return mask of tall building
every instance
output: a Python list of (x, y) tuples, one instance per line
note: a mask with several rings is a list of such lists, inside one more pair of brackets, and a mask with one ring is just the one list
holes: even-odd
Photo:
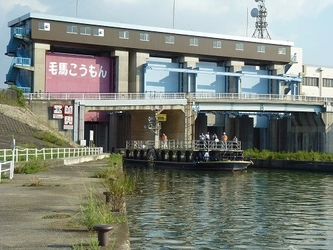
[[(324, 143), (327, 131), (325, 123), (316, 113), (326, 111), (323, 104), (311, 105), (304, 99), (305, 103), (293, 104), (280, 99), (285, 96), (289, 101), (294, 97), (314, 95), (323, 98), (330, 82), (323, 72), (333, 75), (328, 69), (309, 77), (310, 67), (302, 66), (302, 48), (296, 48), (292, 42), (223, 35), (98, 21), (33, 13), (29, 13), (7, 23), (12, 32), (7, 49), (7, 55), (14, 57), (6, 78), (6, 83), (15, 85), (31, 96), (49, 97), (49, 106), (57, 105), (62, 95), (70, 96), (65, 104), (73, 107), (73, 113), (67, 122), (73, 121), (72, 126), (61, 127), (56, 121), (49, 119), (51, 123), (77, 142), (91, 141), (89, 131), (95, 131), (93, 142), (110, 150), (115, 147), (124, 147), (127, 140), (146, 140), (158, 138), (160, 132), (166, 133), (171, 140), (193, 140), (198, 138), (199, 133), (208, 131), (221, 135), (224, 130), (241, 139), (245, 148), (265, 148), (275, 150), (288, 150), (311, 149), (326, 152), (328, 145)], [(148, 125), (150, 117), (154, 116), (154, 111), (163, 114), (166, 119), (160, 123), (156, 134)], [(309, 119), (316, 121), (314, 129), (296, 121)], [(314, 143), (309, 143), (311, 137), (317, 138)], [(89, 93), (91, 98), (94, 102), (86, 100)], [(318, 78), (317, 86), (313, 78)], [(254, 96), (265, 99), (259, 101)], [(279, 97), (272, 102), (272, 98)]]

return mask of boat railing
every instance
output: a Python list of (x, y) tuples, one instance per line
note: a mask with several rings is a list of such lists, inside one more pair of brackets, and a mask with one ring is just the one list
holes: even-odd
[(131, 150), (144, 150), (153, 148), (157, 149), (170, 150), (181, 150), (210, 151), (214, 150), (215, 151), (226, 151), (241, 150), (241, 141), (219, 141), (217, 142), (213, 140), (192, 140), (188, 141), (174, 140), (163, 141), (143, 140), (130, 140), (126, 142), (126, 149)]

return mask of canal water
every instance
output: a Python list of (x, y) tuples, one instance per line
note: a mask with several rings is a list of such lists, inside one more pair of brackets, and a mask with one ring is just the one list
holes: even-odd
[(198, 172), (161, 170), (149, 168), (124, 168), (128, 174), (138, 176), (138, 192), (126, 198), (129, 221), (131, 250), (137, 250), (150, 249), (154, 250), (181, 249), (299, 249), (333, 249), (333, 174), (302, 172), (261, 170), (249, 169), (243, 172)]

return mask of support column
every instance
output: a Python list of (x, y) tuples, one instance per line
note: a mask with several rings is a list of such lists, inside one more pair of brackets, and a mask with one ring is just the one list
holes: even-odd
[(185, 141), (190, 141), (198, 139), (195, 136), (195, 121), (197, 117), (197, 113), (193, 111), (191, 102), (190, 104), (189, 102), (185, 107)]
[[(196, 91), (195, 80), (196, 74), (190, 74), (184, 73), (183, 75), (182, 84), (181, 89), (180, 87), (181, 92), (185, 92), (187, 93), (194, 92)], [(184, 69), (189, 68), (193, 69), (197, 67), (197, 63), (199, 62), (199, 58), (193, 57), (182, 57), (178, 59), (180, 63), (183, 63)]]
[(143, 81), (144, 73), (144, 65), (149, 57), (149, 53), (144, 53), (134, 52), (129, 54), (129, 83), (128, 92), (133, 93), (143, 93), (144, 91)]
[(333, 153), (333, 113), (330, 113), (326, 112), (321, 114), (322, 119), (325, 125), (325, 134), (326, 136), (324, 146), (325, 153)]
[[(80, 105), (78, 109), (79, 113), (78, 120), (79, 118), (79, 124), (78, 128), (79, 134), (78, 132), (79, 140), (80, 141), (85, 139), (84, 136), (84, 129), (85, 131), (84, 126), (85, 124), (84, 123), (85, 107), (84, 105)], [(89, 140), (89, 138), (86, 139)]]
[(238, 140), (240, 140), (242, 144), (242, 149), (249, 149), (253, 148), (254, 137), (253, 118), (249, 117), (238, 117), (236, 118), (226, 118), (225, 121), (225, 132), (226, 132), (228, 136), (228, 140), (232, 140), (234, 135), (238, 136)]
[(34, 81), (32, 88), (34, 92), (45, 92), (46, 69), (46, 52), (50, 50), (50, 45), (48, 44), (34, 43), (33, 57), (34, 59), (34, 71), (33, 76), (34, 78), (33, 83)]
[[(241, 83), (239, 77), (229, 76), (231, 77), (227, 77), (226, 88), (225, 92), (228, 93), (241, 93), (241, 88), (242, 90)], [(237, 72), (242, 71), (243, 65), (244, 67), (244, 62), (240, 61), (229, 61), (226, 63), (226, 67), (228, 67), (230, 72), (236, 73)]]
[[(196, 133), (196, 125), (195, 127), (197, 114), (192, 109), (193, 102), (189, 102), (185, 107), (184, 113), (185, 131), (185, 141), (189, 141), (197, 139), (196, 137), (195, 139)], [(182, 75), (182, 80), (180, 88), (181, 93), (182, 92), (190, 93), (192, 92), (196, 92), (196, 74), (189, 74), (185, 73), (183, 74)], [(195, 57), (183, 57), (179, 58), (179, 63), (183, 63), (183, 67), (184, 69), (189, 68), (194, 69), (196, 68), (198, 63), (199, 63), (199, 58)]]
[[(290, 86), (286, 85), (282, 86), (280, 80), (275, 80), (271, 79), (269, 80), (270, 86), (268, 95), (269, 94), (285, 94), (285, 89), (286, 89)], [(278, 65), (274, 64), (269, 66), (269, 70), (270, 70), (272, 75), (275, 75), (284, 74), (284, 68), (282, 65)]]
[(323, 72), (324, 70), (321, 66), (318, 70), (319, 72), (319, 84), (318, 82), (319, 86), (318, 86), (319, 88), (319, 97), (323, 97)]
[(129, 81), (129, 52), (127, 51), (121, 51), (117, 50), (110, 53), (112, 57), (116, 57), (115, 76), (115, 92), (118, 93), (128, 93), (129, 87), (128, 85)]

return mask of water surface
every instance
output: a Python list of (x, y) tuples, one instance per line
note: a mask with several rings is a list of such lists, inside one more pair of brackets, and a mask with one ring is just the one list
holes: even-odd
[(250, 170), (239, 172), (206, 172), (172, 171), (147, 168), (143, 169), (124, 168), (130, 174), (136, 174), (140, 176), (140, 180), (138, 184), (139, 193), (126, 198), (129, 220), (131, 249), (231, 249), (333, 249), (333, 175), (329, 174), (285, 171)]

